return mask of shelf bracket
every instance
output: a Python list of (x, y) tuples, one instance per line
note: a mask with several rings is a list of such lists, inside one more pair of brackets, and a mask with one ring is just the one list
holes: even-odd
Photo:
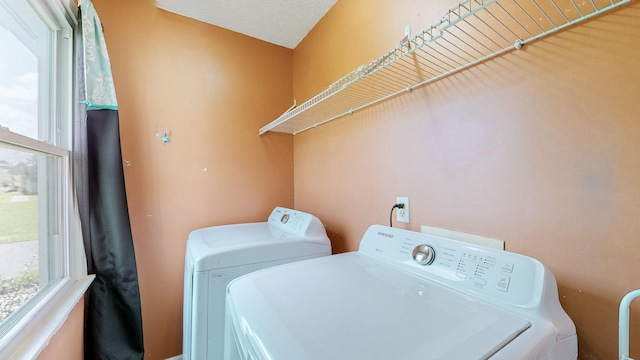
[[(297, 105), (296, 99), (294, 99), (293, 104), (290, 108), (289, 108), (273, 122), (280, 124), (286, 121), (287, 119), (286, 117), (288, 113), (290, 113)], [(264, 127), (262, 127), (259, 131), (259, 135), (262, 135), (271, 129), (266, 126)], [(279, 122), (277, 121), (280, 120)]]

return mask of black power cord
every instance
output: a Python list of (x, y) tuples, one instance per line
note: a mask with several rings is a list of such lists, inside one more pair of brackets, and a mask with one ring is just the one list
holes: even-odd
[(399, 208), (397, 209), (401, 209), (404, 208), (404, 204), (400, 203), (396, 203), (391, 209), (390, 216), (390, 227), (393, 227), (392, 222), (392, 218), (394, 209)]

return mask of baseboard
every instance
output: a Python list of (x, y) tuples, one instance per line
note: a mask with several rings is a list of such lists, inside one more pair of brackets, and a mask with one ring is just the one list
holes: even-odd
[(173, 357), (166, 359), (164, 360), (181, 360), (183, 359), (183, 355), (181, 354), (179, 355), (177, 355)]

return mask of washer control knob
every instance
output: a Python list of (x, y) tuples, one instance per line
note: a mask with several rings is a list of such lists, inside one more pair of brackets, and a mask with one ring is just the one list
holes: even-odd
[(424, 266), (431, 265), (435, 259), (436, 254), (434, 248), (429, 245), (422, 244), (415, 247), (412, 254), (415, 261), (419, 264)]

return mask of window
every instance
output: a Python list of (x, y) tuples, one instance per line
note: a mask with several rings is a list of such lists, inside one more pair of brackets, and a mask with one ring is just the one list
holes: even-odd
[[(69, 4), (48, 0), (32, 0), (28, 1), (0, 0), (0, 358), (13, 354), (14, 348), (29, 348), (32, 354), (21, 354), (20, 357), (35, 357), (86, 289), (78, 290), (77, 281), (85, 275), (81, 255), (81, 237), (77, 235), (78, 220), (74, 213), (70, 155), (72, 112), (72, 29), (73, 15)], [(14, 345), (24, 341), (36, 341), (33, 337), (40, 337), (40, 344)], [(47, 334), (34, 330), (51, 327)], [(69, 303), (64, 310), (60, 305), (65, 302)], [(73, 288), (76, 295), (69, 294)]]

